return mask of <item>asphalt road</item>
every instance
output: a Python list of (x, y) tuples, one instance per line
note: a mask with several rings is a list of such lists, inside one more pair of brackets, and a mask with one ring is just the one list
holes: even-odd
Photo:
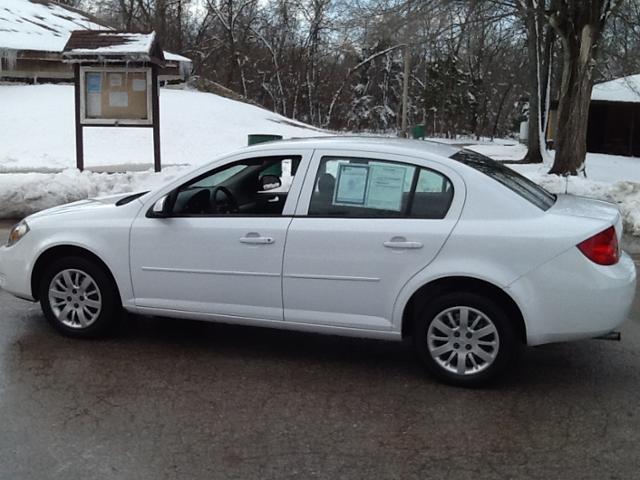
[(529, 349), (500, 385), (481, 390), (467, 390), (440, 385), (424, 373), (407, 345), (164, 319), (129, 317), (116, 337), (99, 341), (82, 341), (63, 338), (48, 328), (37, 306), (0, 292), (0, 479), (106, 479), (399, 478), (476, 479), (533, 478), (631, 479), (640, 477), (640, 302), (636, 302), (632, 317), (622, 328), (622, 342), (588, 341)]

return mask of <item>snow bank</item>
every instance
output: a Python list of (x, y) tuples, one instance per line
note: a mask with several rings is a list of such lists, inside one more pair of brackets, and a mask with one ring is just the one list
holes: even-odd
[(76, 169), (69, 169), (59, 173), (36, 173), (0, 174), (0, 218), (10, 219), (23, 217), (43, 209), (88, 198), (118, 193), (146, 190), (160, 185), (177, 177), (185, 168), (172, 167), (156, 174), (152, 170), (141, 172), (119, 173), (109, 174), (105, 173), (81, 172)]

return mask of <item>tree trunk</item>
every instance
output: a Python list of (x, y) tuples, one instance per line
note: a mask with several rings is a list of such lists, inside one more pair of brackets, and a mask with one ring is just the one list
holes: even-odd
[[(587, 128), (592, 87), (592, 58), (590, 54), (586, 55), (581, 54), (581, 45), (569, 37), (564, 43), (563, 75), (558, 110), (558, 129), (555, 140), (556, 150), (555, 161), (549, 173), (577, 175), (582, 169), (586, 155)], [(582, 49), (591, 49), (591, 45), (582, 44)], [(590, 40), (585, 40), (590, 44)], [(587, 31), (586, 35), (590, 35)]]
[(409, 138), (408, 118), (409, 100), (409, 84), (411, 69), (411, 53), (409, 44), (407, 44), (404, 49), (404, 59), (403, 57), (404, 65), (403, 83), (402, 98), (402, 109), (401, 132), (401, 136), (405, 138)]
[(556, 154), (553, 165), (549, 173), (575, 175), (583, 171), (586, 154), (587, 130), (593, 80), (592, 75), (598, 51), (598, 42), (614, 5), (619, 6), (621, 2), (612, 2), (612, 0), (566, 0), (556, 3), (548, 16), (549, 23), (557, 32), (563, 47), (563, 69), (558, 110), (558, 127), (555, 140)]
[(541, 99), (540, 94), (541, 90), (539, 80), (541, 67), (540, 63), (543, 59), (539, 56), (539, 23), (537, 17), (537, 12), (531, 1), (529, 1), (525, 12), (527, 29), (528, 81), (528, 88), (530, 93), (529, 100), (528, 131), (528, 151), (524, 161), (527, 163), (542, 163), (543, 159), (541, 151), (540, 132), (540, 111)]

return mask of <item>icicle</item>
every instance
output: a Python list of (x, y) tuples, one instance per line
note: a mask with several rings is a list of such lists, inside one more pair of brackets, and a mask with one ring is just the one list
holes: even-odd
[(15, 69), (17, 62), (17, 50), (4, 48), (0, 48), (0, 72), (4, 71), (3, 70), (3, 62), (5, 66), (4, 70), (10, 71)]

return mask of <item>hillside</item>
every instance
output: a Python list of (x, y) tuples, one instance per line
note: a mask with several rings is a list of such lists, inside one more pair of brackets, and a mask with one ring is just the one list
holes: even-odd
[[(161, 147), (163, 165), (194, 165), (209, 161), (224, 153), (245, 146), (249, 133), (276, 134), (287, 137), (321, 136), (321, 131), (258, 107), (212, 94), (188, 90), (161, 89), (160, 99)], [(75, 144), (73, 87), (68, 85), (0, 85), (0, 172), (57, 171), (75, 167)], [(151, 129), (124, 128), (85, 128), (85, 162), (88, 167), (113, 166), (143, 169), (151, 166), (153, 158)]]

